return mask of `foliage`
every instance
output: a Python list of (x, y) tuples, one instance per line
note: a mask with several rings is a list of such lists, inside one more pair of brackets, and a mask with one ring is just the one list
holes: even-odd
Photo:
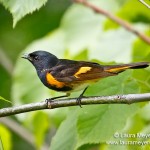
[(0, 1), (5, 7), (5, 8), (9, 10), (13, 16), (13, 27), (15, 27), (16, 23), (23, 17), (27, 14), (31, 13), (36, 10), (43, 6), (47, 1), (48, 0), (37, 0), (39, 1), (27, 0), (24, 1), (20, 0), (15, 0), (11, 1), (11, 0), (6, 1), (4, 0), (0, 0)]
[[(149, 45), (140, 40), (136, 36), (110, 21), (106, 18), (81, 5), (72, 3), (65, 1), (61, 2), (57, 0), (56, 2), (52, 1), (16, 1), (18, 0), (8, 1), (0, 0), (0, 1), (13, 15), (13, 26), (26, 15), (41, 7), (45, 4), (45, 6), (38, 11), (24, 17), (14, 29), (10, 29), (10, 22), (6, 25), (5, 20), (0, 27), (1, 34), (0, 37), (0, 47), (14, 66), (12, 75), (5, 72), (5, 66), (1, 65), (0, 70), (2, 72), (0, 90), (1, 99), (11, 99), (14, 105), (22, 104), (45, 100), (46, 98), (56, 96), (61, 94), (50, 90), (43, 86), (39, 80), (33, 67), (29, 62), (20, 58), (23, 53), (43, 49), (48, 51), (56, 55), (61, 58), (66, 58), (80, 60), (94, 61), (105, 64), (112, 63), (128, 63), (134, 61), (150, 61), (150, 50)], [(123, 139), (114, 137), (115, 132), (131, 134), (142, 133), (149, 133), (149, 111), (150, 105), (146, 103), (141, 104), (125, 105), (112, 104), (106, 105), (95, 105), (83, 106), (82, 110), (80, 107), (63, 108), (47, 111), (39, 111), (17, 115), (12, 119), (31, 132), (35, 140), (35, 149), (41, 149), (46, 145), (52, 150), (56, 150), (60, 149), (69, 150), (79, 149), (80, 150), (99, 149), (110, 150), (115, 149), (146, 149), (148, 145), (141, 147), (137, 145), (133, 148), (133, 145), (115, 145), (107, 144), (108, 141), (116, 141), (123, 140), (127, 141), (142, 140), (138, 138), (132, 138), (128, 137)], [(149, 92), (150, 88), (149, 68), (141, 70), (129, 70), (117, 76), (103, 79), (96, 83), (90, 86), (85, 94), (86, 96), (97, 95), (106, 95)], [(91, 2), (131, 22), (133, 26), (142, 32), (148, 33), (149, 11), (145, 6), (135, 0), (131, 1), (126, 0), (115, 1), (95, 0)], [(29, 150), (34, 148), (29, 144), (24, 144), (25, 139), (12, 138), (16, 134), (1, 124), (0, 129), (1, 140), (0, 145), (4, 145), (4, 149), (12, 150), (18, 147), (21, 149), (28, 147)], [(71, 94), (72, 97), (78, 96), (80, 92)], [(59, 8), (63, 8), (60, 16), (60, 12), (57, 14)], [(40, 19), (40, 22), (37, 23), (33, 18)], [(8, 78), (13, 78), (8, 85)], [(4, 16), (6, 10), (1, 10)], [(45, 20), (48, 20), (47, 25), (44, 24)], [(16, 41), (14, 45), (10, 39)], [(59, 20), (53, 20), (57, 16)], [(135, 13), (127, 13), (131, 11)], [(39, 13), (39, 17), (35, 15)], [(7, 138), (7, 146), (5, 142)], [(148, 139), (142, 139), (143, 140), (148, 141)], [(21, 29), (22, 26), (26, 29)], [(27, 25), (29, 29), (25, 28)], [(6, 106), (2, 104), (1, 107)], [(54, 23), (54, 29), (52, 27)], [(10, 20), (9, 16), (7, 19)]]
[(11, 150), (12, 144), (11, 139), (11, 135), (8, 130), (7, 128), (2, 125), (0, 125), (0, 148), (3, 148), (1, 149), (3, 150), (3, 149), (6, 150), (4, 149)]

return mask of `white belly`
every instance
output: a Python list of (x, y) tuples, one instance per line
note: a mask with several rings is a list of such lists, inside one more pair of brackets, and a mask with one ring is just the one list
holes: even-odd
[(84, 83), (79, 85), (78, 85), (74, 87), (74, 89), (70, 92), (74, 92), (83, 90), (91, 84), (87, 83)]

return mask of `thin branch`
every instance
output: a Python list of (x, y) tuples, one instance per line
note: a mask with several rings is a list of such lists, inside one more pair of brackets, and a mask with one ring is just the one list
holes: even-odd
[[(3, 117), (18, 114), (33, 111), (45, 109), (52, 109), (56, 108), (72, 106), (76, 106), (78, 105), (76, 102), (76, 98), (71, 98), (73, 99), (67, 99), (55, 100), (47, 102), (42, 102), (27, 104), (24, 105), (11, 107), (0, 109), (0, 117)], [(88, 97), (82, 98), (81, 104), (83, 105), (98, 104), (128, 104), (141, 102), (150, 101), (150, 93), (146, 93), (144, 94), (134, 94), (122, 95), (104, 96)]]
[(95, 5), (91, 3), (86, 0), (74, 0), (74, 2), (82, 4), (87, 7), (88, 7), (94, 11), (95, 12), (103, 15), (115, 22), (122, 26), (123, 27), (127, 30), (131, 32), (140, 38), (147, 43), (150, 44), (150, 37), (149, 37), (135, 29), (136, 28), (132, 28), (134, 27), (130, 25), (132, 24), (128, 24), (130, 23), (120, 18), (105, 10), (99, 7), (98, 7)]
[(150, 9), (150, 5), (149, 5), (143, 0), (139, 0), (140, 2), (148, 8)]
[[(0, 123), (4, 124), (6, 126), (17, 134), (31, 145), (34, 149), (36, 148), (35, 145), (35, 138), (31, 132), (29, 130), (22, 126), (17, 122), (10, 118), (6, 117), (4, 118), (0, 118)], [(41, 150), (48, 150), (49, 148), (49, 147), (45, 142), (44, 144), (41, 148)]]
[(21, 137), (27, 141), (28, 143), (34, 147), (35, 147), (35, 140), (33, 135), (26, 129), (21, 126), (17, 122), (10, 118), (1, 118), (0, 121), (0, 123), (5, 124), (5, 126), (9, 127), (9, 128), (17, 134), (21, 136), (19, 137)]
[(3, 52), (5, 51), (0, 48), (0, 63), (6, 70), (11, 76), (13, 72), (13, 64), (6, 54)]

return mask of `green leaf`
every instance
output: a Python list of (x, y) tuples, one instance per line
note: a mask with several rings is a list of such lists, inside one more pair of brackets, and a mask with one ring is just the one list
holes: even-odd
[(138, 40), (134, 43), (133, 48), (133, 55), (132, 56), (134, 61), (150, 61), (150, 48), (148, 44), (141, 40)]
[(4, 145), (2, 146), (4, 150), (11, 150), (12, 146), (12, 142), (11, 144), (12, 138), (11, 140), (11, 135), (7, 128), (0, 124), (0, 140), (1, 138), (0, 143), (3, 143), (1, 144), (0, 145)]
[(8, 100), (7, 100), (4, 98), (0, 96), (0, 100), (2, 100), (12, 104), (12, 102)]
[[(84, 109), (80, 111), (79, 116), (78, 123), (77, 121), (78, 133), (78, 140), (77, 147), (79, 147), (85, 144), (86, 144), (106, 143), (104, 142), (114, 136), (112, 135), (116, 132), (123, 129), (125, 126), (128, 118), (135, 114), (139, 107), (135, 104), (131, 105), (124, 105), (120, 104), (114, 105), (116, 104), (112, 105), (108, 105), (88, 106), (84, 106)], [(137, 87), (137, 83), (133, 80), (130, 79), (131, 74), (132, 73), (127, 71), (127, 72), (121, 74), (115, 77), (113, 77), (113, 80), (109, 78), (108, 79), (104, 79), (105, 81), (100, 83), (95, 86), (93, 84), (93, 87), (89, 90), (87, 95), (89, 95), (91, 90), (91, 94), (95, 93), (93, 91), (95, 90), (96, 95), (103, 95), (133, 93), (138, 93), (139, 89)]]
[(87, 49), (80, 52), (80, 53), (73, 57), (74, 60), (88, 60), (88, 50)]
[[(130, 0), (132, 1), (126, 0), (123, 6), (119, 10), (116, 14), (118, 16), (124, 20), (129, 20), (129, 22), (138, 23), (138, 22), (141, 23), (141, 22), (147, 24), (148, 24), (147, 29), (149, 29), (150, 16), (149, 9), (140, 2), (138, 1), (140, 0)], [(118, 27), (121, 25), (119, 25), (115, 22), (111, 20), (107, 20), (105, 23), (104, 27), (106, 30), (109, 29), (113, 29)], [(148, 3), (149, 0), (145, 0), (143, 1), (148, 1), (145, 3)], [(132, 9), (132, 11), (132, 13), (128, 13), (131, 12)], [(133, 9), (131, 8), (135, 8)]]
[(74, 150), (75, 148), (76, 141), (77, 137), (76, 138), (77, 133), (76, 129), (76, 125), (78, 113), (77, 110), (73, 109), (72, 112), (71, 110), (68, 116), (62, 123), (57, 131), (56, 135), (53, 137), (52, 142), (50, 148), (50, 150), (60, 150), (61, 147), (61, 150)]
[(135, 114), (137, 108), (136, 105), (133, 105), (129, 107), (128, 105), (106, 105), (102, 106), (97, 106), (87, 107), (82, 114), (83, 115), (80, 114), (78, 122), (78, 137), (79, 135), (77, 147), (79, 147), (82, 145), (89, 143), (89, 144), (98, 143), (104, 143), (111, 138), (116, 131), (120, 130), (125, 127), (126, 123), (127, 120), (130, 116)]
[[(139, 114), (140, 110), (141, 109), (139, 109), (136, 114), (129, 118), (127, 122), (126, 126), (123, 130), (116, 132), (122, 134), (127, 134), (129, 135), (134, 134), (141, 133), (141, 128), (142, 130), (145, 125), (145, 120), (144, 122), (143, 118), (141, 118)], [(108, 150), (130, 150), (135, 149), (135, 150), (139, 149), (137, 150), (141, 149), (141, 145), (136, 144), (134, 145), (119, 144), (117, 145), (108, 145)], [(126, 141), (124, 142), (133, 141), (141, 141), (141, 139), (135, 137), (135, 138), (126, 137), (124, 138), (120, 136), (121, 137), (115, 138), (117, 137), (113, 137), (109, 140), (112, 141), (118, 141), (120, 144), (120, 141)], [(142, 140), (145, 141), (145, 139)]]
[[(133, 1), (127, 1), (127, 2), (118, 13), (119, 15), (120, 16), (124, 18), (125, 19), (129, 20), (133, 22), (144, 22), (149, 24), (150, 18), (149, 8), (148, 10), (143, 4), (136, 0), (131, 0)], [(132, 13), (128, 13), (131, 11), (132, 9)], [(133, 8), (134, 6), (134, 10)]]
[(134, 78), (138, 81), (137, 82), (139, 85), (141, 93), (147, 93), (145, 92), (149, 93), (150, 89), (150, 80), (149, 76), (150, 72), (148, 69), (143, 69), (145, 70), (138, 70), (133, 72), (133, 74)]
[[(134, 43), (133, 48), (133, 60), (136, 62), (141, 61), (145, 61), (150, 62), (150, 49), (149, 45), (142, 41), (143, 40), (138, 40)], [(133, 72), (133, 76), (137, 81), (140, 87), (140, 89), (142, 93), (145, 92), (149, 92), (150, 88), (150, 80), (149, 76), (150, 72), (150, 67), (145, 69), (140, 70), (136, 70)]]
[(33, 126), (33, 130), (35, 137), (36, 141), (36, 145), (39, 150), (42, 145), (44, 141), (46, 132), (48, 130), (49, 126), (48, 115), (41, 111), (36, 113), (35, 114), (32, 121), (34, 122), (32, 122)]
[[(73, 5), (65, 14), (62, 20), (60, 28), (64, 31), (65, 31), (64, 37), (65, 41), (66, 46), (67, 44), (67, 49), (69, 49), (71, 54), (75, 54), (75, 55), (80, 51), (84, 49), (88, 49), (89, 51), (89, 59), (98, 59), (102, 61), (108, 62), (112, 61), (121, 62), (129, 62), (131, 59), (131, 43), (135, 40), (135, 36), (131, 33), (125, 31), (124, 29), (120, 28), (119, 29), (106, 32), (104, 32), (103, 28), (103, 24), (105, 20), (102, 16), (98, 15), (95, 15), (95, 13), (89, 9), (80, 5)], [(105, 6), (109, 8), (111, 4), (114, 5), (114, 3), (110, 2), (108, 6)], [(126, 37), (128, 38), (123, 38), (123, 41), (121, 37)], [(105, 54), (104, 52), (105, 49)]]
[(0, 150), (4, 150), (4, 149), (1, 137), (0, 138)]
[(122, 94), (133, 93), (137, 93), (139, 92), (139, 88), (137, 82), (132, 77), (132, 72), (133, 71), (129, 70), (127, 71), (126, 71), (116, 76), (112, 76), (107, 78), (102, 79), (98, 82), (90, 86), (87, 90), (85, 94), (86, 96), (97, 95), (97, 96), (100, 95), (104, 96), (116, 94)]
[(39, 9), (48, 1), (46, 0), (35, 0), (37, 1), (33, 0), (6, 0), (8, 1), (4, 0), (0, 0), (0, 1), (4, 6), (4, 7), (10, 11), (13, 16), (13, 27), (15, 27), (18, 21), (26, 15), (33, 12), (34, 11)]
[[(145, 123), (150, 120), (150, 114), (149, 116), (150, 112), (150, 103), (149, 103), (143, 107), (140, 112), (140, 116), (142, 117), (142, 121)], [(148, 126), (149, 126), (149, 125), (148, 124)]]

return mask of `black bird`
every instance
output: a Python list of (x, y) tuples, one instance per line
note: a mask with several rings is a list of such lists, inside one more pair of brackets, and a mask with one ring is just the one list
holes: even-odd
[(38, 76), (43, 84), (50, 89), (51, 89), (55, 91), (62, 92), (63, 92), (67, 94), (59, 97), (54, 97), (57, 98), (65, 97), (69, 96), (71, 92), (83, 90), (82, 94), (77, 98), (77, 102), (81, 107), (81, 99), (84, 93), (88, 87), (91, 83), (99, 81), (101, 78), (105, 78), (105, 77), (118, 75), (120, 73), (128, 69), (136, 69), (145, 68), (149, 66), (149, 62), (140, 62), (128, 64), (114, 65), (108, 65), (104, 66), (94, 62), (81, 61), (77, 61), (65, 59), (59, 59), (54, 55), (48, 52), (44, 51), (36, 51), (29, 54), (26, 54), (22, 56), (24, 58), (29, 60), (34, 66), (37, 72)]

